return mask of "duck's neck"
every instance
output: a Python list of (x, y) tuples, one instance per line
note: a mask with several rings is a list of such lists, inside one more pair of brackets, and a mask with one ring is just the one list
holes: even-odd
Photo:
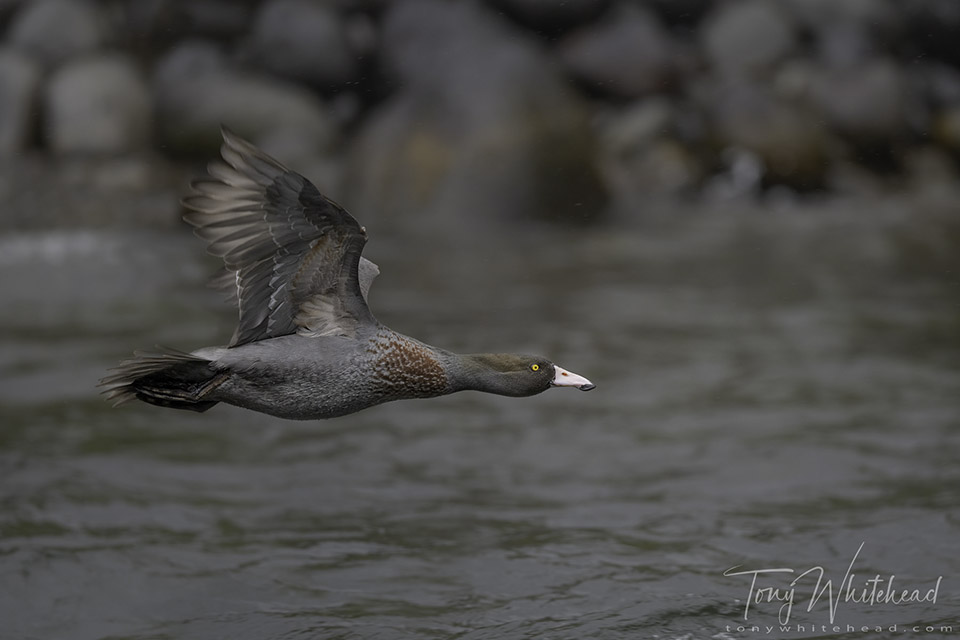
[(506, 372), (499, 367), (498, 354), (459, 354), (446, 351), (438, 350), (440, 359), (446, 372), (450, 393), (467, 390), (478, 391), (508, 396), (519, 396), (514, 378), (515, 373)]

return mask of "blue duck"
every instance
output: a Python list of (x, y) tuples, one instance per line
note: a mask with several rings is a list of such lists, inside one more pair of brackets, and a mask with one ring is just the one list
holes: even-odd
[(541, 357), (515, 354), (457, 354), (400, 334), (377, 322), (367, 304), (368, 289), (380, 269), (361, 255), (368, 234), (346, 210), (320, 193), (311, 182), (225, 129), (223, 133), (222, 159), (209, 165), (209, 177), (193, 183), (193, 193), (182, 202), (189, 211), (184, 217), (212, 254), (223, 258), (227, 272), (222, 280), (236, 293), (240, 321), (228, 346), (203, 348), (190, 353), (169, 349), (136, 353), (99, 382), (103, 395), (116, 406), (137, 399), (154, 405), (203, 412), (221, 402), (288, 419), (333, 418), (393, 400), (435, 397), (467, 389), (514, 397), (533, 396), (553, 386), (575, 387), (587, 392), (595, 387), (589, 380), (566, 370)]

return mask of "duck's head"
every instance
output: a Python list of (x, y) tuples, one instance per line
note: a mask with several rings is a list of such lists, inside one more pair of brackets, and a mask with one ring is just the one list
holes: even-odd
[(575, 387), (583, 391), (593, 390), (596, 386), (586, 378), (566, 370), (543, 357), (517, 354), (472, 354), (463, 357), (465, 361), (466, 384), (463, 388), (516, 397), (530, 396), (543, 392), (553, 386), (562, 387)]

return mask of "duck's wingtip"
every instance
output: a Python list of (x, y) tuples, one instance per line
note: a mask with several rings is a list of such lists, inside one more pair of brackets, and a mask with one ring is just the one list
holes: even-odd
[(225, 123), (221, 122), (219, 126), (221, 136), (225, 141), (229, 139), (237, 139), (241, 137), (237, 134), (236, 134), (234, 130)]
[(245, 154), (258, 151), (254, 145), (225, 125), (221, 123), (220, 128), (221, 136), (223, 140), (223, 144), (221, 147), (221, 156), (232, 150)]

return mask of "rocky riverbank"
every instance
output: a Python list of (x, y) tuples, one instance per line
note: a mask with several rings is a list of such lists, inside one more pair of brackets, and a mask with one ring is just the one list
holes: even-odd
[(35, 198), (44, 203), (43, 181), (139, 189), (173, 182), (168, 166), (214, 155), (222, 122), (280, 157), (370, 220), (415, 215), (425, 223), (471, 222), (522, 215), (579, 222), (596, 219), (618, 202), (678, 196), (714, 200), (816, 193), (874, 195), (889, 190), (954, 190), (960, 154), (960, 52), (954, 41), (960, 26), (960, 5), (953, 0), (849, 0), (653, 0), (481, 1), (404, 0), (3, 0), (0, 11), (0, 197), (24, 199), (23, 185), (50, 160), (69, 174), (37, 179)]

